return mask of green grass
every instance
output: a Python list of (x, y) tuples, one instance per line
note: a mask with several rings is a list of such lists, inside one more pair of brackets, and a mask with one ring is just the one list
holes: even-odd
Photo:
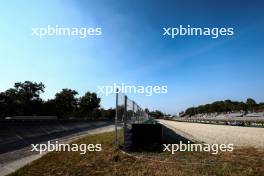
[(148, 119), (150, 120), (147, 120), (143, 123), (146, 124), (158, 124), (158, 122), (157, 121), (153, 119)]
[(38, 176), (43, 175), (48, 176), (59, 175), (63, 176), (67, 175), (80, 176), (85, 175), (94, 176), (101, 175), (105, 176), (120, 175), (136, 176), (147, 175), (169, 175), (178, 176), (191, 175), (212, 176), (214, 175), (219, 176), (223, 175), (242, 176), (250, 175), (255, 176), (260, 176), (264, 174), (264, 162), (263, 158), (264, 154), (264, 150), (258, 150), (254, 148), (243, 148), (237, 149), (231, 153), (227, 152), (216, 155), (200, 152), (179, 152), (173, 155), (166, 152), (154, 153), (138, 152), (130, 153), (133, 155), (128, 155), (120, 151), (113, 148), (113, 144), (114, 132), (88, 136), (74, 142), (79, 144), (84, 143), (89, 144), (101, 143), (103, 151), (99, 152), (88, 152), (84, 155), (80, 155), (79, 152), (52, 152), (13, 173), (12, 176)]

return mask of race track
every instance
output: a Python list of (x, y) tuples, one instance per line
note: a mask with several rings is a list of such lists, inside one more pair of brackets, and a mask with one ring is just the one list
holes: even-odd
[(264, 128), (248, 127), (231, 126), (221, 125), (204, 124), (196, 123), (180, 122), (165, 120), (159, 120), (159, 124), (160, 123), (174, 131), (178, 134), (191, 140), (197, 142), (204, 142), (210, 144), (233, 144), (236, 146), (264, 148)]
[[(32, 152), (31, 150), (31, 146), (27, 146), (18, 150), (8, 152), (0, 154), (0, 176), (3, 176), (11, 173), (29, 163), (39, 158), (48, 153), (49, 152), (45, 152), (41, 154), (37, 152)], [(75, 140), (83, 137), (89, 135), (96, 134), (113, 131), (115, 129), (113, 124), (112, 123), (104, 122), (94, 122), (89, 124), (95, 128), (93, 128), (87, 129), (83, 131), (71, 134), (72, 135), (66, 135), (62, 137), (50, 140), (52, 141), (59, 141), (59, 143), (69, 143)], [(40, 143), (47, 143), (47, 141), (43, 141)]]

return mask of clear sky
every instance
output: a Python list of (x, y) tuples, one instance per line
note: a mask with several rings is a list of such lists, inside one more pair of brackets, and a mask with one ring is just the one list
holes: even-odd
[[(85, 91), (97, 91), (97, 85), (110, 85), (114, 83), (121, 83), (139, 85), (168, 85), (168, 94), (160, 94), (149, 97), (142, 95), (128, 95), (144, 107), (161, 110), (170, 113), (176, 113), (188, 107), (220, 100), (230, 99), (240, 101), (250, 97), (258, 101), (264, 101), (264, 9), (264, 1), (250, 0), (241, 1), (219, 0), (132, 0), (62, 0), (28, 1), (9, 0), (0, 2), (0, 92), (13, 86), (14, 82), (29, 80), (38, 82), (42, 81), (46, 86), (43, 99), (53, 98), (55, 93), (66, 87), (77, 90), (81, 96)], [(31, 35), (31, 29), (35, 27), (44, 27), (48, 25), (56, 25), (67, 27), (102, 27), (103, 36), (82, 39), (75, 37), (54, 36), (41, 39)], [(202, 36), (189, 36), (172, 39), (163, 37), (163, 27), (175, 27), (180, 25), (191, 25), (197, 27), (233, 27), (235, 32), (234, 36), (214, 38)], [(115, 102), (113, 96), (108, 97), (101, 95), (102, 101), (102, 106), (107, 108), (113, 106)]]

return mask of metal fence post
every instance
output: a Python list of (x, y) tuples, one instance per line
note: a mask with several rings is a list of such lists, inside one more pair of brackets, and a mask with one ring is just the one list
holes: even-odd
[(126, 145), (126, 141), (127, 142), (126, 140), (127, 128), (127, 96), (125, 96), (124, 109), (124, 145)]
[(116, 108), (115, 123), (115, 147), (118, 147), (119, 143), (118, 145), (118, 133), (117, 128), (118, 114), (118, 89), (116, 89)]
[(135, 119), (135, 102), (133, 100), (132, 104), (133, 102), (132, 111), (132, 118), (135, 123), (137, 119)]

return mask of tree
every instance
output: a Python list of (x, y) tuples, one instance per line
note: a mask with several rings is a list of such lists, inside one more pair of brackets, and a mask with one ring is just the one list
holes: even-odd
[(255, 110), (262, 111), (260, 110), (264, 108), (261, 105), (261, 103), (259, 104), (256, 103), (254, 99), (250, 98), (249, 97), (246, 101), (246, 103), (242, 102), (228, 100), (222, 101), (216, 101), (210, 104), (202, 105), (201, 105), (197, 107), (193, 107), (186, 109), (185, 113), (183, 114), (187, 115), (192, 116), (199, 113), (217, 113), (230, 112), (245, 111), (243, 112), (252, 111), (257, 111)]
[(4, 117), (5, 117), (6, 111), (6, 107), (5, 96), (4, 92), (0, 92), (0, 119)]
[(14, 84), (15, 89), (24, 102), (26, 102), (26, 103), (33, 100), (39, 100), (39, 97), (41, 93), (44, 93), (45, 86), (44, 85), (42, 82), (38, 83), (34, 82), (34, 83), (30, 81), (26, 81), (23, 83), (19, 82)]
[(162, 118), (164, 116), (163, 112), (159, 111), (160, 110), (156, 110), (148, 113), (150, 114), (149, 115), (155, 118)]
[(56, 107), (56, 103), (54, 99), (50, 99), (52, 100), (48, 100), (44, 102), (43, 103), (41, 110), (41, 115), (48, 116), (55, 116), (57, 113)]
[(262, 102), (260, 103), (259, 103), (258, 107), (258, 111), (264, 111), (264, 103)]
[(116, 110), (111, 108), (107, 110), (101, 109), (101, 116), (104, 118), (114, 119), (115, 117)]
[(246, 101), (247, 107), (248, 105), (248, 110), (253, 111), (254, 111), (257, 105), (257, 104), (255, 100), (251, 98), (248, 98)]
[(56, 107), (57, 115), (62, 118), (66, 118), (71, 115), (77, 106), (77, 98), (74, 96), (78, 95), (78, 92), (74, 90), (68, 89), (62, 89), (62, 91), (58, 93), (56, 93), (54, 101)]
[(57, 115), (60, 118), (67, 118), (71, 116), (78, 117), (90, 116), (95, 118), (104, 116), (111, 118), (113, 118), (115, 114), (115, 110), (111, 109), (108, 110), (100, 109), (99, 110), (101, 99), (97, 97), (96, 93), (92, 93), (88, 92), (83, 96), (79, 99), (75, 96), (79, 94), (77, 91), (70, 89), (64, 89), (56, 94), (54, 99), (52, 99), (45, 101), (40, 98), (40, 94), (44, 92), (45, 86), (42, 82), (38, 83), (36, 82), (26, 81), (24, 82), (19, 82), (15, 83), (13, 88), (8, 89), (4, 92), (0, 92), (0, 118), (16, 116), (24, 116), (22, 115), (30, 116), (34, 115), (53, 116)]
[(189, 108), (185, 111), (185, 115), (186, 114), (190, 116), (195, 115), (196, 114), (195, 110), (196, 112), (196, 108), (195, 107), (191, 107)]
[(44, 92), (44, 88), (45, 88), (44, 84), (34, 82), (26, 81), (22, 83), (18, 82), (14, 84), (14, 88), (11, 88), (1, 93), (0, 102), (1, 100), (1, 115), (4, 116), (25, 115), (29, 115), (36, 114), (40, 109), (42, 104), (42, 100), (39, 97), (42, 92)]
[(80, 112), (82, 116), (87, 115), (85, 116), (90, 115), (91, 115), (91, 112), (96, 112), (94, 111), (100, 107), (100, 103), (101, 99), (97, 97), (97, 94), (95, 93), (86, 92), (85, 95), (80, 98), (79, 103)]

